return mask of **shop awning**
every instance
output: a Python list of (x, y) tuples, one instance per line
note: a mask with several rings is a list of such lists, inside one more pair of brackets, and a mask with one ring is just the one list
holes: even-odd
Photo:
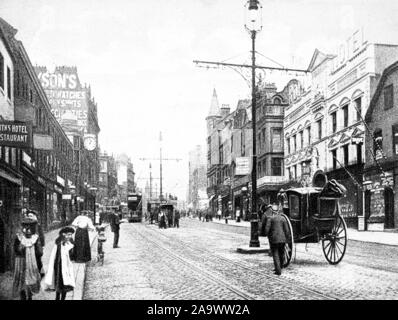
[(1, 177), (11, 182), (20, 186), (22, 185), (22, 179), (11, 175), (2, 170), (0, 170), (0, 177)]

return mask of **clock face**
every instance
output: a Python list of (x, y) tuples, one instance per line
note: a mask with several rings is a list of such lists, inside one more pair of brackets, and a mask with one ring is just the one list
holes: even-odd
[(86, 137), (84, 141), (84, 145), (87, 150), (91, 151), (95, 149), (96, 147), (96, 141), (95, 137), (89, 136), (90, 137)]

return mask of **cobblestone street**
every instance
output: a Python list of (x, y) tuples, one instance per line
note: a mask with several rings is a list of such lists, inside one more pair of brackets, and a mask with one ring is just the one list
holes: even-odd
[[(273, 259), (265, 254), (244, 255), (236, 252), (237, 247), (249, 241), (249, 229), (213, 223), (206, 223), (190, 219), (181, 219), (181, 228), (158, 229), (157, 225), (141, 224), (122, 224), (119, 243), (120, 248), (112, 249), (113, 234), (108, 230), (105, 246), (105, 262), (103, 266), (92, 262), (87, 270), (83, 299), (213, 299), (217, 300), (232, 299), (398, 299), (398, 247), (352, 241), (348, 242), (347, 252), (342, 262), (335, 266), (328, 264), (324, 257), (320, 244), (297, 244), (295, 259), (280, 277), (273, 274)], [(267, 238), (261, 237), (260, 241), (263, 246)]]

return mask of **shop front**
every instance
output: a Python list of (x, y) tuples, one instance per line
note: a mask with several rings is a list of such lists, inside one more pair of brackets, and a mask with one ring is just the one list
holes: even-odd
[(395, 184), (393, 171), (387, 171), (383, 173), (369, 173), (364, 176), (365, 202), (365, 228), (370, 231), (383, 231), (387, 229), (394, 229), (397, 225), (397, 219), (394, 206), (398, 199), (397, 192)]
[(18, 224), (21, 212), (20, 195), (20, 191), (22, 183), (21, 175), (11, 169), (1, 167), (0, 170), (0, 274), (12, 268), (13, 254), (13, 241)]

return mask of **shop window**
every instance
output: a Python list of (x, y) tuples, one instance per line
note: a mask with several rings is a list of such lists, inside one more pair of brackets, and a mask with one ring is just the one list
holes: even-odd
[(383, 143), (382, 130), (380, 129), (376, 129), (374, 133), (373, 150), (376, 161), (383, 158)]
[(357, 116), (356, 120), (359, 121), (361, 120), (362, 104), (362, 97), (360, 97), (354, 100), (354, 101), (356, 108), (356, 112)]
[(272, 158), (271, 163), (271, 172), (272, 176), (281, 176), (282, 174), (282, 159), (280, 158)]
[(393, 84), (386, 86), (383, 91), (384, 91), (384, 109), (387, 110), (393, 107)]

